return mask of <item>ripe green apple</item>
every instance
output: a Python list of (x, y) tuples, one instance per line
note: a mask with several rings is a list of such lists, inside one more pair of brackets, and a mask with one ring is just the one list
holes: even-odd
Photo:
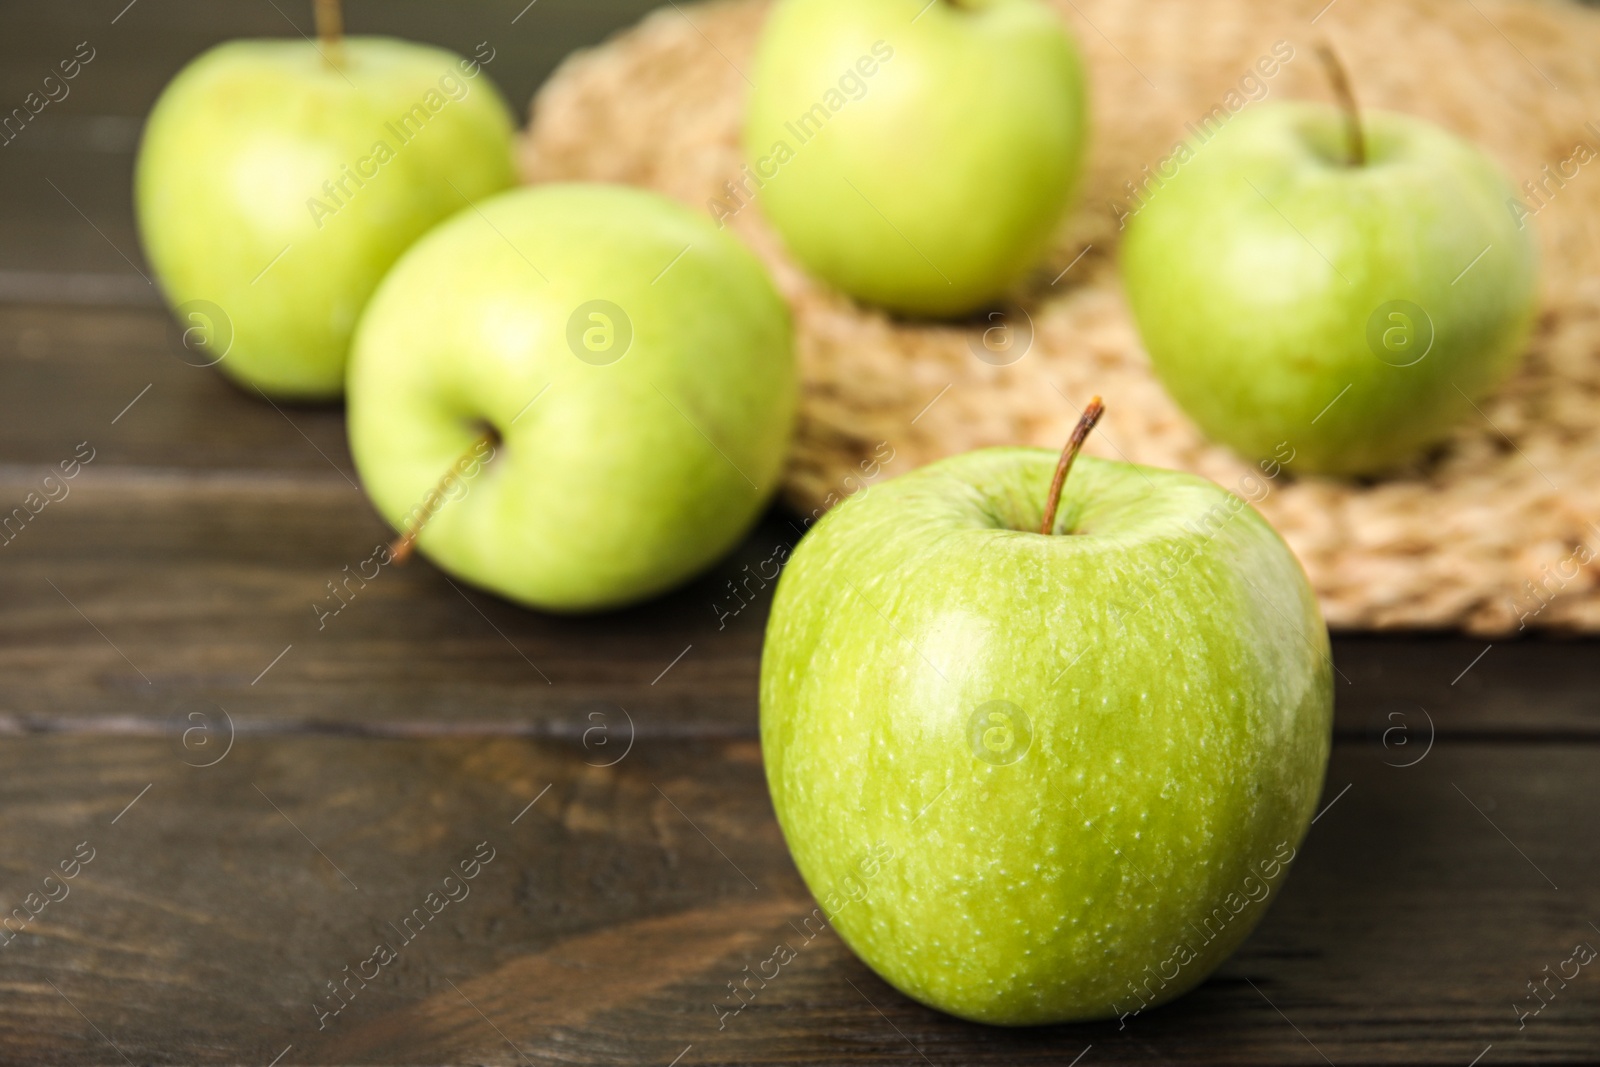
[(762, 34), (744, 138), (747, 167), (724, 201), (711, 203), (719, 218), (753, 199), (806, 268), (853, 296), (900, 312), (938, 316), (961, 315), (1001, 296), (1044, 252), (1077, 183), (1086, 132), (1085, 86), (1078, 50), (1057, 14), (1035, 0), (779, 0)]
[(350, 443), (366, 488), (382, 515), (403, 532), (422, 526), (417, 546), (447, 572), (529, 605), (553, 611), (585, 611), (621, 605), (667, 590), (712, 563), (740, 539), (777, 487), (795, 415), (798, 387), (789, 313), (754, 254), (696, 212), (651, 193), (620, 185), (544, 185), (501, 194), (439, 226), (404, 255), (370, 302), (353, 345), (348, 398)]
[(468, 203), (513, 185), (510, 113), (478, 63), (436, 48), (388, 38), (351, 37), (332, 44), (282, 40), (231, 41), (217, 46), (191, 62), (164, 91), (147, 122), (136, 166), (135, 195), (139, 226), (147, 255), (183, 327), (200, 329), (198, 346), (234, 379), (276, 396), (310, 399), (338, 397), (343, 388), (350, 339), (359, 313), (385, 273), (416, 238)]
[(1160, 184), (1128, 222), (1121, 261), (1127, 294), (1154, 368), (1172, 396), (1206, 433), (1254, 461), (1287, 441), (1297, 450), (1296, 470), (1342, 475), (1379, 472), (1439, 440), (1512, 370), (1522, 352), (1536, 306), (1536, 248), (1506, 205), (1516, 195), (1493, 163), (1479, 150), (1424, 120), (1384, 112), (1363, 113), (1366, 162), (1351, 163), (1345, 116), (1325, 105), (1286, 103), (1260, 106), (1234, 118)]
[(887, 981), (919, 1001), (967, 1019), (999, 1024), (1036, 1024), (1133, 1014), (1196, 986), (1260, 920), (1313, 816), (1331, 744), (1332, 685), (1328, 638), (1309, 584), (1284, 542), (1242, 499), (1192, 475), (1082, 458), (1068, 479), (1052, 535), (1039, 533), (1055, 456), (1039, 449), (1001, 448), (965, 453), (871, 488), (827, 515), (798, 546), (776, 589), (761, 668), (761, 742), (773, 804), (798, 869), (842, 939)]

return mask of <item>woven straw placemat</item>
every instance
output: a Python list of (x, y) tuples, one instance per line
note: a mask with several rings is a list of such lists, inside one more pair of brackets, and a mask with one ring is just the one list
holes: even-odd
[[(764, 257), (794, 310), (805, 385), (797, 442), (785, 494), (806, 513), (843, 498), (870, 472), (881, 478), (972, 447), (1018, 442), (1058, 448), (1091, 395), (1104, 395), (1109, 411), (1087, 452), (1195, 472), (1250, 497), (1298, 553), (1334, 628), (1455, 628), (1496, 635), (1533, 627), (1600, 631), (1600, 493), (1600, 163), (1577, 146), (1599, 150), (1600, 16), (1562, 2), (1477, 0), (1057, 0), (1087, 57), (1094, 121), (1083, 191), (1051, 257), (1016, 296), (1033, 324), (1031, 348), (1009, 366), (981, 359), (983, 320), (951, 325), (900, 322), (830, 291), (797, 269), (760, 215), (758, 199), (727, 222)], [(1367, 485), (1282, 475), (1245, 483), (1254, 466), (1205, 440), (1152, 377), (1114, 270), (1119, 212), (1129, 208), (1128, 189), (1170, 153), (1185, 127), (1221, 104), (1276, 42), (1289, 41), (1295, 56), (1265, 83), (1268, 99), (1329, 97), (1314, 46), (1330, 41), (1349, 67), (1360, 103), (1423, 115), (1484, 146), (1514, 180), (1544, 184), (1524, 198), (1543, 251), (1542, 314), (1522, 368), (1441, 451), (1392, 476)], [(739, 132), (765, 0), (667, 6), (601, 47), (571, 56), (538, 95), (521, 159), (527, 180), (605, 180), (652, 187), (708, 211), (740, 172)]]

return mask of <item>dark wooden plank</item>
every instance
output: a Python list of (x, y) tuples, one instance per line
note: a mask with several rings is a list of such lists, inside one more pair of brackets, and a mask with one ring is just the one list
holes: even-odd
[[(0, 1012), (0, 1042), (6, 1062), (119, 1063), (110, 1041), (135, 1062), (266, 1062), (294, 1043), (286, 1063), (305, 1062), (320, 1037), (314, 1000), (386, 936), (401, 956), (343, 1017), (330, 1017), (322, 1037), (340, 1033), (361, 1017), (399, 1009), (478, 971), (614, 925), (685, 911), (751, 890), (664, 796), (741, 858), (741, 868), (788, 900), (800, 893), (772, 824), (749, 806), (759, 802), (760, 762), (750, 743), (715, 749), (640, 744), (612, 771), (586, 766), (582, 747), (502, 741), (384, 743), (371, 741), (239, 739), (213, 767), (211, 751), (157, 741), (33, 739), (0, 749), (6, 908), (16, 905), (85, 840), (96, 854), (69, 891), (0, 950), (0, 973), (10, 994)], [(498, 853), (462, 899), (408, 945), (391, 929), (484, 840)]]
[[(400, 566), (363, 565), (391, 534), (352, 487), (333, 474), (318, 481), (164, 476), (89, 467), (73, 481), (70, 495), (47, 506), (7, 544), (0, 579), (0, 670), (8, 679), (0, 704), (15, 728), (58, 729), (61, 720), (159, 723), (194, 701), (217, 703), (242, 722), (385, 728), (498, 722), (511, 728), (581, 734), (596, 713), (633, 721), (641, 733), (754, 733), (756, 678), (766, 599), (738, 612), (728, 584), (738, 579), (760, 594), (758, 572), (777, 546), (796, 537), (785, 521), (775, 516), (711, 573), (679, 592), (632, 610), (575, 618), (545, 616), (455, 584), (423, 560)], [(6, 499), (22, 499), (32, 481), (0, 481)]]
[[(550, 1021), (566, 1005), (540, 982), (558, 962), (623, 951), (609, 940), (574, 942), (532, 959), (518, 959), (424, 1003), (377, 1019), (334, 1046), (335, 1059), (420, 1061), (463, 1056), (507, 1063), (517, 1057), (483, 1027), (479, 1009), (526, 1053), (559, 1040), (586, 1061), (663, 1062), (688, 1048), (683, 1063), (916, 1062), (917, 1052), (931, 1063), (1067, 1063), (1092, 1044), (1092, 1062), (1290, 1063), (1467, 1063), (1492, 1044), (1505, 1062), (1591, 1061), (1600, 1038), (1600, 1002), (1575, 982), (1521, 1028), (1513, 1003), (1529, 996), (1524, 983), (1570, 955), (1575, 943), (1600, 944), (1600, 933), (1588, 924), (1600, 904), (1594, 851), (1561, 828), (1559, 808), (1580, 817), (1600, 799), (1600, 779), (1591, 750), (1442, 748), (1408, 771), (1386, 767), (1353, 746), (1339, 746), (1330, 777), (1329, 810), (1305, 846), (1301, 864), (1257, 935), (1199, 991), (1166, 1009), (1117, 1023), (1009, 1032), (964, 1024), (910, 1002), (879, 981), (833, 937), (797, 945), (793, 915), (768, 916), (752, 898), (728, 905), (724, 923), (695, 933), (709, 943), (732, 927), (765, 927), (761, 950), (718, 961), (721, 970), (665, 988), (602, 1018)], [(800, 957), (720, 1030), (715, 1007), (734, 1003), (724, 984), (773, 952), (764, 941), (787, 943)], [(666, 967), (684, 952), (657, 924), (642, 924), (628, 965), (643, 975)]]
[(1486, 740), (1502, 737), (1566, 734), (1591, 738), (1600, 736), (1600, 691), (1595, 684), (1600, 644), (1594, 637), (1540, 635), (1491, 641), (1457, 634), (1343, 634), (1334, 636), (1334, 657), (1343, 677), (1336, 679), (1337, 728), (1345, 735), (1362, 734), (1397, 764), (1411, 760), (1430, 736), (1468, 736)]
[[(771, 817), (754, 743), (643, 741), (615, 766), (600, 769), (578, 744), (509, 739), (406, 741), (242, 737), (214, 767), (193, 767), (216, 751), (147, 739), (31, 738), (0, 747), (0, 803), (5, 903), (18, 905), (83, 840), (97, 851), (70, 889), (0, 951), (0, 1041), (8, 1062), (74, 1064), (131, 1063), (265, 1063), (293, 1045), (280, 1063), (644, 1063), (719, 1064), (856, 1062), (1067, 1063), (1092, 1044), (1082, 1063), (1467, 1063), (1493, 1044), (1483, 1062), (1591, 1063), (1600, 1041), (1600, 1004), (1587, 969), (1520, 1030), (1513, 1004), (1529, 996), (1524, 983), (1568, 957), (1575, 942), (1600, 943), (1600, 857), (1591, 845), (1600, 778), (1592, 746), (1439, 744), (1418, 766), (1398, 771), (1358, 744), (1337, 745), (1322, 814), (1283, 893), (1254, 937), (1206, 985), (1173, 1006), (1116, 1023), (1011, 1031), (964, 1024), (909, 1002), (874, 978), (829, 932), (795, 946), (799, 957), (719, 1031), (727, 983), (797, 934), (789, 924), (811, 910)], [(379, 941), (482, 840), (497, 852), (470, 889), (321, 1029), (313, 1000)]]
[(354, 478), (339, 406), (278, 405), (232, 384), (217, 371), (183, 362), (174, 323), (162, 308), (57, 308), (0, 306), (0, 462), (49, 467), (70, 459), (83, 441), (94, 450), (93, 468), (120, 467), (260, 471)]
[[(0, 710), (15, 729), (159, 727), (189, 702), (215, 702), (251, 729), (358, 727), (402, 731), (478, 723), (576, 736), (594, 714), (626, 711), (646, 734), (754, 734), (760, 647), (777, 554), (797, 542), (800, 521), (777, 511), (710, 575), (671, 595), (631, 610), (584, 618), (553, 618), (453, 584), (423, 559), (403, 567), (364, 567), (372, 581), (344, 583), (390, 534), (354, 487), (332, 470), (289, 476), (116, 467), (96, 458), (56, 500), (0, 545), (0, 668), (9, 682), (0, 693)], [(1408, 639), (1350, 636), (1337, 640), (1339, 729), (1399, 765), (1424, 750), (1432, 736), (1600, 736), (1593, 675), (1594, 642), (1534, 640), (1494, 645), (1463, 638)], [(45, 468), (0, 466), (0, 499), (9, 508), (41, 488)], [(134, 421), (139, 405), (113, 431)]]

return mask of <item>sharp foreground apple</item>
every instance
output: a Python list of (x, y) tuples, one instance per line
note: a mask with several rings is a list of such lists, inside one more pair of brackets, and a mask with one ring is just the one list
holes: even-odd
[(136, 207), (144, 247), (195, 356), (274, 397), (335, 398), (343, 389), (349, 342), (359, 313), (386, 271), (417, 237), (462, 206), (512, 185), (510, 114), (479, 63), (442, 50), (392, 38), (330, 36), (322, 41), (260, 40), (225, 42), (192, 61), (164, 91), (146, 126), (136, 168)]
[(827, 515), (801, 543), (781, 578), (768, 627), (761, 676), (761, 744), (775, 809), (798, 869), (843, 940), (888, 982), (921, 1002), (965, 1018), (1002, 1025), (1131, 1016), (1197, 985), (1246, 937), (1275, 897), (1312, 817), (1330, 749), (1332, 696), (1328, 636), (1308, 582), (1283, 541), (1243, 500), (1191, 475), (1083, 458), (1072, 472), (1050, 535), (1039, 531), (1055, 456), (1044, 450), (1002, 447), (960, 455), (875, 487)]
[(1085, 92), (1079, 54), (1058, 14), (1036, 0), (781, 0), (763, 31), (744, 138), (747, 168), (710, 209), (720, 217), (753, 201), (780, 232), (791, 252), (814, 273), (860, 299), (905, 313), (944, 316), (966, 313), (1001, 296), (1043, 253), (1076, 185), (1086, 132)]
[(1121, 258), (1127, 294), (1154, 367), (1171, 395), (1208, 435), (1256, 461), (1285, 441), (1297, 451), (1296, 471), (1342, 474), (1374, 473), (1399, 463), (1444, 437), (1514, 367), (1525, 345), (1536, 301), (1536, 246), (1506, 206), (1516, 195), (1492, 162), (1476, 148), (1419, 119), (1380, 112), (1363, 113), (1364, 160), (1352, 157), (1347, 117), (1324, 105), (1289, 103), (1260, 106), (1233, 119), (1158, 186), (1128, 223)]
[(794, 418), (798, 386), (788, 312), (756, 257), (700, 214), (652, 193), (611, 185), (548, 185), (504, 193), (438, 227), (404, 255), (374, 296), (357, 332), (349, 377), (349, 440), (366, 489), (382, 514), (444, 570), (526, 604), (556, 611), (595, 610), (635, 601), (670, 588), (712, 563), (741, 538), (777, 486)]

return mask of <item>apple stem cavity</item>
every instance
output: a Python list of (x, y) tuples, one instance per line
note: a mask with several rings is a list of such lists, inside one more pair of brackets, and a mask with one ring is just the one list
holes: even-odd
[(1366, 166), (1367, 161), (1366, 144), (1359, 109), (1345, 67), (1329, 43), (1322, 43), (1317, 46), (1318, 56), (1324, 68), (1337, 102), (1345, 117), (1349, 152), (1349, 165), (1356, 167)]
[[(468, 447), (424, 497), (422, 503), (411, 512), (415, 517), (404, 532), (389, 545), (390, 562), (398, 565), (406, 563), (413, 553), (417, 540), (430, 519), (438, 512), (449, 498), (447, 494), (453, 485), (462, 480), (462, 472), (472, 468), (475, 462), (486, 462), (494, 456), (502, 439), (500, 434), (492, 427), (487, 427), (475, 437)], [(482, 454), (486, 446), (488, 450), (487, 460)]]
[(343, 20), (341, 0), (314, 0), (314, 20), (322, 57), (329, 67), (337, 68), (341, 65), (342, 55)]
[(1095, 396), (1087, 405), (1061, 453), (1050, 488), (1040, 529), (1042, 535), (1050, 535), (1053, 530), (1066, 477), (1085, 440), (1105, 411), (1101, 397)]

